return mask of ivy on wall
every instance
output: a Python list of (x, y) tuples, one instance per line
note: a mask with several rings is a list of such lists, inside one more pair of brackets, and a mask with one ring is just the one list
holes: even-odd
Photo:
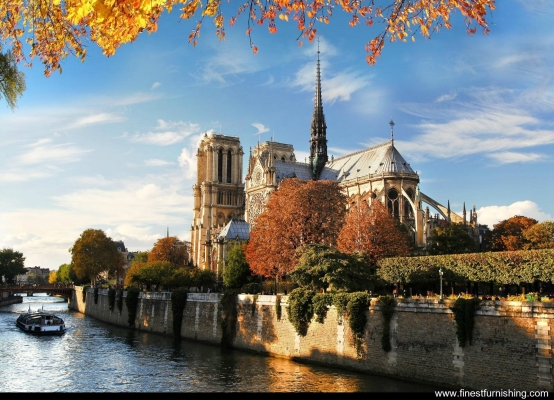
[(312, 302), (312, 298), (316, 295), (314, 291), (303, 288), (296, 288), (289, 294), (287, 313), (288, 311), (289, 320), (297, 332), (301, 336), (306, 336), (309, 325), (314, 314), (314, 310)]
[(117, 291), (117, 306), (120, 313), (122, 312), (123, 300), (123, 291), (122, 289)]
[(86, 296), (88, 288), (90, 288), (90, 285), (85, 285), (84, 287), (83, 285), (82, 296), (82, 300), (85, 304), (86, 300)]
[(333, 298), (332, 294), (328, 293), (319, 293), (314, 296), (312, 300), (314, 312), (316, 316), (316, 322), (323, 324), (330, 306), (333, 304)]
[(252, 316), (255, 314), (256, 310), (256, 305), (258, 297), (258, 294), (254, 294), (253, 297), (253, 301), (251, 306), (252, 308), (251, 310)]
[(396, 302), (393, 296), (381, 296), (378, 301), (383, 319), (383, 329), (381, 342), (382, 344), (382, 348), (385, 352), (389, 352), (391, 349), (391, 341), (390, 322), (395, 312)]
[(224, 292), (220, 299), (220, 303), (222, 307), (221, 316), (221, 328), (222, 332), (221, 343), (222, 347), (231, 347), (236, 333), (237, 313), (237, 300), (238, 290), (229, 290)]
[(128, 325), (133, 328), (135, 322), (137, 305), (139, 301), (140, 289), (136, 287), (132, 287), (127, 290), (127, 295), (125, 300), (128, 311)]
[(276, 295), (275, 305), (277, 320), (280, 321), (281, 319), (282, 308), (281, 307), (281, 295)]
[(467, 343), (472, 344), (473, 334), (473, 330), (475, 322), (475, 311), (479, 309), (480, 305), (480, 300), (476, 298), (469, 299), (459, 298), (451, 309), (454, 314), (457, 327), (456, 333), (459, 345), (462, 349)]
[(108, 298), (109, 310), (112, 311), (113, 311), (115, 304), (116, 294), (116, 290), (113, 288), (109, 288), (108, 293)]
[(175, 337), (181, 337), (181, 329), (185, 306), (186, 306), (188, 294), (188, 288), (177, 288), (171, 293), (171, 297), (173, 318), (173, 331)]

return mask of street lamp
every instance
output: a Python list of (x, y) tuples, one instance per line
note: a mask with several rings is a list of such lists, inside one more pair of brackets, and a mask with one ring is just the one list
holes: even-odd
[(442, 268), (441, 266), (439, 270), (440, 282), (440, 299), (444, 298), (443, 297), (442, 283), (443, 273)]

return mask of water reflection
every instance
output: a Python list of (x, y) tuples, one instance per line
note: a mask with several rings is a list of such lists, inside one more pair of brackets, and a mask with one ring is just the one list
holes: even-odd
[[(9, 360), (0, 371), (0, 391), (5, 392), (327, 392), (432, 391), (431, 387), (331, 368), (301, 364), (287, 359), (267, 357), (252, 353), (223, 349), (219, 347), (112, 326), (67, 309), (67, 304), (60, 298), (36, 295), (25, 299), (23, 303), (0, 308), (0, 356), (4, 360)], [(60, 315), (70, 329), (61, 337), (35, 337), (20, 331), (15, 325), (16, 314), (26, 312), (29, 306), (34, 309), (44, 306), (45, 310)]]

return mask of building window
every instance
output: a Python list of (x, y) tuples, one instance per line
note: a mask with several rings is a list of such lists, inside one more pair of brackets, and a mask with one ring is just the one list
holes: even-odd
[(222, 171), (223, 155), (222, 150), (221, 148), (218, 152), (218, 161), (217, 165), (218, 171), (218, 182), (222, 182)]
[(232, 175), (231, 173), (232, 169), (232, 153), (230, 149), (227, 154), (227, 183), (231, 183)]

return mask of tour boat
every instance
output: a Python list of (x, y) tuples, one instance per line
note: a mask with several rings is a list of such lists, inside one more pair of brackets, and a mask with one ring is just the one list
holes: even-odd
[(66, 327), (64, 321), (57, 316), (40, 310), (33, 312), (29, 309), (29, 313), (21, 314), (16, 321), (16, 325), (24, 331), (36, 335), (60, 335), (66, 332)]

